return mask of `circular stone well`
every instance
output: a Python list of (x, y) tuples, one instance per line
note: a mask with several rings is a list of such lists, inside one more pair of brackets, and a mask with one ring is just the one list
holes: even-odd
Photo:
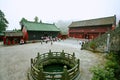
[[(59, 63), (53, 63), (45, 66), (43, 66), (43, 70), (46, 72), (63, 72), (64, 66), (66, 65)], [(68, 67), (66, 64), (68, 70), (71, 69), (69, 65)]]
[(28, 79), (31, 80), (79, 80), (80, 78), (80, 60), (75, 58), (75, 53), (72, 54), (74, 55), (69, 54), (64, 52), (64, 50), (61, 52), (51, 52), (51, 50), (47, 53), (39, 54), (39, 53), (36, 55), (38, 56), (33, 59), (31, 59), (31, 68), (28, 73)]

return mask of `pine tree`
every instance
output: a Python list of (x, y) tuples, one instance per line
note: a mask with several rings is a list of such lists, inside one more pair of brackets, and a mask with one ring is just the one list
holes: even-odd
[(5, 17), (4, 13), (0, 10), (0, 32), (5, 31), (7, 27), (8, 22)]

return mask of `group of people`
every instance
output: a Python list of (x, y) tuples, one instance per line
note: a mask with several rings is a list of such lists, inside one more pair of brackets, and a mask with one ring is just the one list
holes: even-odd
[(81, 46), (82, 48), (85, 43), (85, 41), (81, 41), (79, 43)]
[(59, 38), (55, 37), (56, 38), (51, 37), (47, 36), (49, 37), (41, 37), (42, 42), (47, 42), (45, 43), (50, 42), (51, 42), (52, 45), (53, 41), (56, 41), (61, 40)]
[(81, 49), (82, 49), (84, 44), (88, 42), (90, 40), (83, 40), (85, 41), (80, 40), (79, 43), (81, 45)]

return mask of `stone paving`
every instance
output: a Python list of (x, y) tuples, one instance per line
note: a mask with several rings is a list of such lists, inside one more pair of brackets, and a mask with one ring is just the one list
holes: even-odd
[(58, 42), (53, 42), (53, 45), (52, 45), (49, 43), (45, 44), (47, 43), (40, 44), (42, 43), (33, 43), (21, 45), (7, 46), (3, 46), (0, 42), (0, 80), (27, 80), (27, 72), (29, 67), (30, 69), (30, 59), (36, 57), (37, 53), (38, 52), (43, 53), (48, 52), (51, 48), (51, 51), (60, 51), (64, 50), (65, 52), (73, 54), (71, 53), (75, 52), (75, 56), (80, 59), (81, 76), (81, 79), (79, 80), (91, 80), (92, 75), (89, 70), (92, 66), (96, 65), (103, 61), (103, 60), (102, 56), (100, 56), (96, 54), (89, 51), (84, 50), (80, 50), (81, 46), (79, 45), (79, 41), (77, 40), (73, 40), (69, 39), (67, 40), (66, 40)]

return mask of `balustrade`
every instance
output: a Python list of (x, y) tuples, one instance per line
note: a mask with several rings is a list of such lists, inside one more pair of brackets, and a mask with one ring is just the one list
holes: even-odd
[[(65, 51), (59, 52), (51, 52), (51, 50), (47, 53), (42, 54), (38, 53), (36, 58), (35, 59), (31, 59), (31, 69), (30, 74), (34, 80), (76, 80), (74, 79), (78, 76), (80, 76), (80, 71), (79, 67), (80, 63), (79, 59), (76, 59), (75, 57), (75, 53), (73, 53), (73, 55), (63, 52)], [(62, 72), (46, 72), (43, 70), (43, 66), (51, 63), (55, 63), (57, 61), (58, 64), (59, 62), (65, 64), (65, 65)], [(68, 70), (66, 65), (70, 65), (68, 66), (72, 67)]]

